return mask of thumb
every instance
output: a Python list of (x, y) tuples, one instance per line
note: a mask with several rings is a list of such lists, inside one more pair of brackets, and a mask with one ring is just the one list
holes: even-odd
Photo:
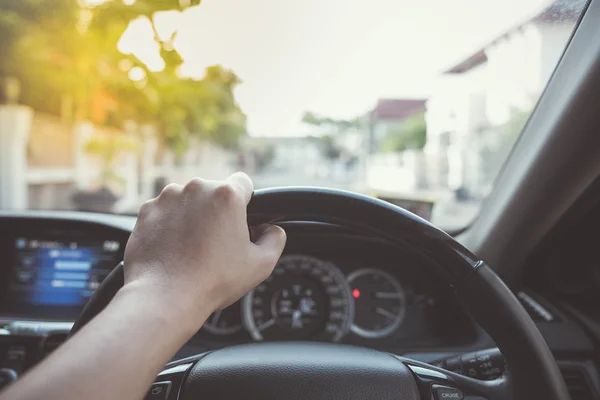
[(254, 243), (258, 248), (260, 257), (265, 263), (272, 264), (271, 267), (274, 267), (280, 256), (285, 246), (286, 240), (286, 232), (280, 227), (275, 225), (265, 224), (259, 227), (255, 232)]

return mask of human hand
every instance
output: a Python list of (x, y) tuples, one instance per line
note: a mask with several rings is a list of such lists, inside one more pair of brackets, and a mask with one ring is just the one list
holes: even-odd
[(148, 201), (141, 207), (136, 225), (125, 249), (125, 288), (140, 290), (182, 310), (195, 324), (191, 329), (198, 329), (208, 315), (216, 309), (230, 305), (269, 276), (281, 254), (287, 238), (282, 228), (272, 225), (263, 225), (252, 230), (254, 243), (250, 240), (246, 213), (246, 207), (253, 193), (253, 183), (245, 173), (235, 173), (225, 181), (212, 181), (195, 178), (184, 186), (173, 184), (167, 185), (157, 198)]

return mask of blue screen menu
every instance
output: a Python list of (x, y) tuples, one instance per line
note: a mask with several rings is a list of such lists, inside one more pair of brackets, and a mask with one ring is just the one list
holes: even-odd
[(120, 248), (120, 242), (109, 240), (51, 240), (21, 237), (15, 239), (15, 254), (12, 281), (10, 288), (12, 303), (18, 308), (22, 310), (28, 307), (42, 306), (57, 307), (82, 307), (104, 278), (117, 263), (117, 255)]

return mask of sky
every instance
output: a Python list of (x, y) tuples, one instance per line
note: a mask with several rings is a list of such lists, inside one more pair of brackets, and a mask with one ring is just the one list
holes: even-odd
[[(300, 122), (303, 112), (308, 111), (335, 118), (354, 118), (373, 108), (378, 98), (426, 98), (440, 79), (440, 72), (473, 52), (511, 27), (535, 14), (549, 0), (300, 0), (203, 0), (201, 5), (182, 12), (168, 12), (155, 16), (159, 31), (166, 36), (178, 29), (176, 46), (185, 61), (181, 72), (185, 75), (201, 78), (206, 66), (220, 64), (232, 70), (244, 81), (235, 92), (238, 102), (248, 118), (249, 134), (257, 136), (285, 136), (309, 134), (311, 129)], [(133, 52), (152, 68), (161, 69), (161, 61), (148, 23), (140, 20), (131, 24), (118, 47), (125, 52)]]

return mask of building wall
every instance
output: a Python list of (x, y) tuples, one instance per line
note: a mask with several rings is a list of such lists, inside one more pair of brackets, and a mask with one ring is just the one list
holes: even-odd
[(275, 146), (275, 154), (272, 165), (275, 169), (283, 171), (298, 171), (307, 172), (306, 170), (321, 160), (321, 151), (318, 144), (313, 141), (306, 138), (280, 138), (282, 139), (273, 138), (273, 142)]
[(450, 75), (443, 78), (427, 103), (426, 121), (427, 125), (427, 142), (424, 150), (427, 168), (426, 174), (429, 186), (433, 189), (456, 189), (467, 186), (474, 193), (481, 179), (479, 165), (481, 161), (478, 155), (478, 149), (481, 133), (488, 124), (485, 111), (486, 105), (486, 84), (488, 80), (489, 72), (487, 64), (483, 64), (462, 74)]
[(75, 208), (71, 198), (74, 188), (72, 183), (45, 183), (41, 184), (28, 184), (28, 209), (42, 209), (65, 210), (69, 210)]
[(535, 25), (543, 38), (542, 44), (541, 55), (540, 76), (543, 87), (550, 78), (555, 69), (555, 67), (563, 53), (573, 31), (574, 27), (574, 22), (569, 22), (560, 24), (539, 22)]
[(488, 99), (486, 113), (492, 125), (501, 125), (508, 121), (514, 109), (522, 110), (531, 107), (541, 90), (543, 83), (540, 75), (541, 69), (542, 44), (543, 38), (536, 26), (533, 24), (529, 24), (512, 32), (499, 39), (486, 48), (485, 52), (488, 59), (489, 76), (486, 86), (486, 95)]
[(566, 21), (562, 23), (554, 22), (532, 22), (498, 40), (485, 49), (488, 60), (490, 72), (487, 88), (488, 105), (487, 114), (493, 125), (500, 125), (507, 122), (515, 110), (528, 110), (532, 108), (547, 84), (565, 48), (573, 29), (573, 21)]
[(28, 164), (30, 168), (41, 167), (50, 168), (54, 168), (58, 167), (63, 168), (74, 166), (74, 149), (73, 130), (71, 124), (62, 122), (59, 117), (36, 112), (34, 112), (29, 139), (28, 150)]

